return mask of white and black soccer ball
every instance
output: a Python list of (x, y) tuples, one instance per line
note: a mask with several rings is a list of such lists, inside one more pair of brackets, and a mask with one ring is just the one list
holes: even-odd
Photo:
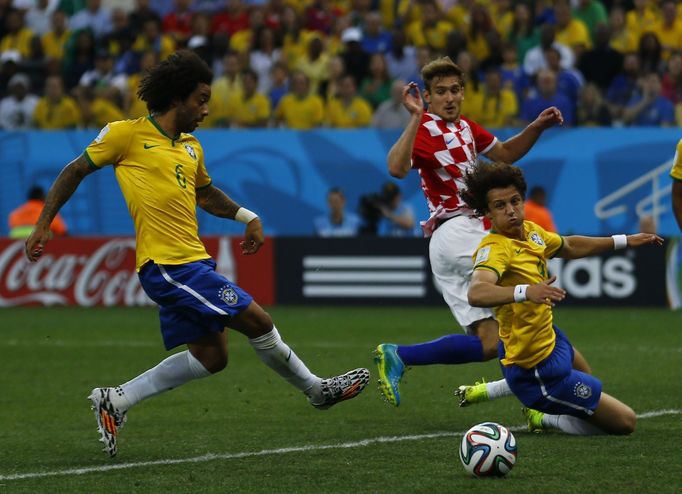
[(515, 438), (509, 429), (499, 424), (492, 422), (486, 422), (475, 425), (467, 431), (462, 439), (460, 447), (460, 459), (466, 471), (471, 474), (478, 477), (493, 476), (504, 476), (510, 471), (516, 462), (517, 454), (517, 447)]

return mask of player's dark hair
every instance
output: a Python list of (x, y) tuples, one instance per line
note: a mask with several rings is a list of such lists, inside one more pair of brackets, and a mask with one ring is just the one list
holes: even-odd
[(170, 110), (175, 101), (185, 101), (200, 83), (211, 84), (213, 77), (213, 73), (206, 63), (194, 52), (187, 50), (179, 50), (172, 54), (166, 59), (151, 69), (143, 76), (137, 93), (140, 99), (146, 102), (149, 113), (164, 113)]
[(504, 163), (482, 163), (466, 174), (465, 179), (466, 190), (461, 192), (461, 196), (468, 206), (474, 210), (478, 215), (483, 216), (488, 210), (488, 201), (487, 194), (491, 189), (500, 188), (505, 188), (511, 186), (515, 187), (525, 200), (527, 185), (520, 168)]
[(459, 78), (463, 86), (464, 84), (464, 74), (461, 68), (453, 62), (448, 56), (436, 59), (435, 59), (424, 66), (421, 71), (421, 75), (425, 85), (426, 90), (430, 91), (432, 82), (436, 79), (441, 79), (445, 77), (455, 76)]

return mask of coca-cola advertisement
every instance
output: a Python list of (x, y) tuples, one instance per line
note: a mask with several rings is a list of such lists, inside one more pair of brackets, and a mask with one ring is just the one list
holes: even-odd
[[(0, 239), (0, 307), (27, 305), (131, 306), (154, 305), (140, 285), (135, 269), (135, 239), (127, 237), (73, 237), (53, 239), (46, 247), (43, 255), (37, 263), (29, 263), (24, 254), (24, 240)], [(242, 239), (227, 237), (208, 237), (202, 239), (209, 253), (216, 261), (218, 271), (250, 293), (262, 305), (271, 305), (275, 301), (272, 239), (268, 239), (256, 255), (242, 256), (239, 243)]]

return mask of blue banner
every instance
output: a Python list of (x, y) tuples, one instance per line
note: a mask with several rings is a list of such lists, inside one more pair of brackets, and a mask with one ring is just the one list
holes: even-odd
[[(330, 187), (340, 187), (345, 191), (349, 211), (355, 210), (361, 196), (378, 192), (384, 183), (391, 179), (386, 170), (386, 154), (399, 135), (397, 131), (360, 130), (339, 131), (323, 130), (302, 132), (279, 130), (206, 130), (195, 133), (204, 147), (207, 167), (215, 184), (242, 205), (261, 215), (267, 235), (302, 236), (313, 234), (313, 218), (326, 213), (326, 194)], [(577, 129), (555, 129), (545, 132), (528, 155), (518, 163), (524, 169), (529, 186), (540, 185), (547, 189), (549, 205), (561, 233), (604, 234), (636, 232), (641, 217), (653, 216), (662, 235), (680, 235), (671, 211), (669, 171), (676, 144), (682, 135), (679, 129), (643, 128), (608, 129), (581, 128)], [(7, 216), (11, 210), (24, 202), (26, 193), (33, 184), (48, 188), (63, 166), (79, 155), (96, 135), (97, 131), (57, 131), (53, 132), (0, 132), (0, 153), (3, 179), (0, 183), (0, 236), (8, 235)], [(112, 235), (131, 234), (134, 229), (110, 166), (86, 178), (62, 212), (72, 235)], [(426, 219), (427, 212), (417, 173), (413, 171), (406, 179), (397, 182), (419, 219)], [(241, 234), (244, 226), (199, 212), (200, 232), (204, 234)], [(518, 131), (504, 128), (494, 133), (503, 140)]]

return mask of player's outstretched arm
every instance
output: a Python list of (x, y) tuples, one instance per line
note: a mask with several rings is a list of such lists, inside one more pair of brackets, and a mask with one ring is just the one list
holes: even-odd
[(658, 245), (662, 245), (663, 239), (657, 235), (646, 233), (638, 233), (631, 235), (616, 235), (609, 237), (592, 237), (572, 235), (564, 237), (564, 245), (557, 255), (557, 257), (571, 259), (575, 259), (597, 254), (611, 250), (629, 247), (637, 247), (649, 244)]
[(532, 147), (538, 139), (544, 130), (556, 125), (563, 125), (563, 117), (560, 111), (555, 107), (550, 107), (542, 111), (536, 119), (527, 126), (518, 134), (510, 138), (503, 142), (499, 142), (485, 155), (491, 160), (512, 164), (523, 157)]
[(65, 204), (75, 191), (84, 177), (96, 170), (90, 166), (85, 156), (81, 155), (63, 168), (48, 192), (45, 201), (41, 214), (31, 234), (27, 239), (25, 245), (25, 252), (29, 262), (36, 262), (42, 254), (44, 247), (51, 237), (50, 226), (53, 220), (61, 208)]
[(233, 219), (246, 224), (245, 236), (245, 240), (241, 242), (242, 253), (246, 255), (255, 254), (264, 243), (264, 236), (261, 222), (258, 216), (251, 212), (241, 207), (226, 194), (222, 190), (212, 185), (196, 190), (197, 204), (203, 209), (209, 213), (219, 217)]

